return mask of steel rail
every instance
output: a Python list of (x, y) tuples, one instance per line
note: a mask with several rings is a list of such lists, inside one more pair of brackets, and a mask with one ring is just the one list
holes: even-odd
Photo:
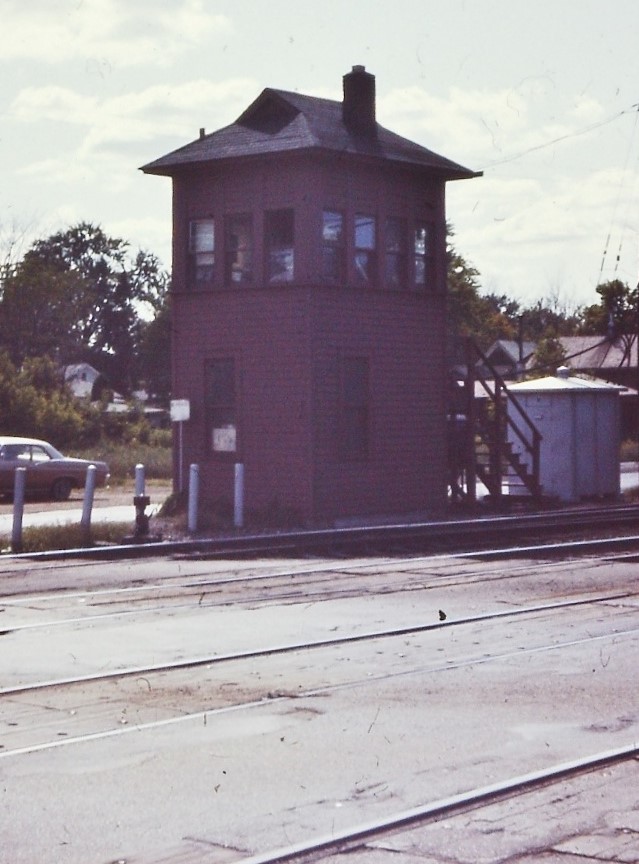
[(209, 655), (166, 663), (135, 667), (125, 667), (121, 669), (66, 678), (56, 679), (11, 687), (0, 688), (0, 696), (10, 696), (59, 687), (173, 671), (213, 665), (234, 661), (265, 657), (373, 640), (397, 637), (502, 619), (563, 610), (571, 608), (624, 599), (634, 595), (628, 591), (620, 594), (608, 595), (597, 598), (588, 598), (487, 613), (479, 615), (396, 628), (368, 631), (298, 643), (287, 643), (263, 649), (251, 649), (233, 653)]
[[(43, 560), (90, 558), (119, 558), (158, 555), (194, 555), (217, 558), (280, 554), (306, 554), (310, 551), (350, 551), (354, 549), (389, 548), (401, 543), (439, 549), (443, 545), (468, 547), (470, 542), (485, 541), (496, 537), (504, 539), (513, 534), (548, 532), (555, 534), (570, 530), (590, 530), (609, 526), (636, 525), (639, 519), (639, 505), (611, 505), (597, 508), (589, 507), (558, 508), (540, 513), (444, 520), (281, 532), (274, 534), (245, 535), (129, 544), (117, 546), (98, 546), (82, 549), (62, 550), (2, 556), (2, 560), (20, 559)], [(626, 538), (639, 543), (639, 537)]]
[(445, 672), (507, 660), (524, 655), (539, 654), (610, 639), (617, 639), (621, 636), (630, 635), (636, 636), (639, 630), (632, 629), (545, 645), (518, 649), (498, 654), (473, 656), (431, 667), (420, 666), (407, 670), (379, 674), (336, 684), (325, 685), (290, 694), (283, 692), (269, 693), (261, 698), (215, 708), (210, 708), (153, 721), (140, 723), (49, 741), (8, 750), (0, 750), (0, 759), (60, 748), (113, 737), (153, 730), (186, 722), (202, 720), (206, 723), (208, 718), (232, 712), (259, 708), (278, 702), (295, 701), (382, 682), (426, 673), (431, 674)]
[(268, 852), (256, 854), (236, 860), (233, 864), (275, 864), (297, 860), (301, 862), (312, 855), (315, 861), (318, 853), (349, 851), (376, 837), (403, 828), (410, 828), (428, 821), (472, 809), (564, 780), (634, 758), (639, 757), (639, 747), (634, 744), (579, 759), (558, 764), (549, 768), (532, 772), (412, 808), (381, 819), (362, 824), (358, 826)]

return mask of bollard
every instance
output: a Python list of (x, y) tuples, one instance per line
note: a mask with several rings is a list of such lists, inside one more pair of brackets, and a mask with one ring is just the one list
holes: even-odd
[(97, 470), (95, 465), (91, 464), (87, 469), (81, 521), (81, 530), (86, 541), (90, 538), (91, 522), (91, 518), (96, 482), (96, 474)]
[(22, 526), (24, 507), (26, 484), (26, 468), (21, 467), (15, 469), (14, 482), (13, 515), (13, 520), (11, 540), (11, 547), (13, 552), (20, 552), (22, 549)]
[(199, 465), (195, 464), (191, 464), (189, 474), (188, 501), (188, 523), (187, 525), (189, 533), (194, 533), (197, 531), (198, 511), (199, 481)]
[(149, 516), (145, 513), (145, 509), (150, 503), (150, 498), (145, 493), (145, 478), (144, 465), (139, 463), (135, 467), (135, 493), (133, 501), (136, 512), (134, 534), (135, 541), (143, 541), (149, 536)]
[(145, 496), (145, 469), (143, 463), (138, 463), (135, 467), (135, 496)]
[(236, 462), (234, 476), (234, 528), (242, 528), (244, 523), (244, 465)]

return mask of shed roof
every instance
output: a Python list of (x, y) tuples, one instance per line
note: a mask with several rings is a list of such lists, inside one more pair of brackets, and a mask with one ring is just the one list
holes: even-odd
[(553, 392), (557, 393), (566, 392), (593, 392), (597, 391), (612, 392), (620, 392), (625, 388), (596, 379), (559, 375), (524, 381), (509, 386), (509, 389), (517, 394), (523, 392), (538, 392), (543, 393)]
[(150, 174), (173, 176), (190, 167), (234, 158), (312, 150), (363, 156), (415, 166), (427, 169), (440, 179), (449, 180), (469, 178), (481, 175), (386, 129), (374, 121), (372, 130), (356, 129), (344, 120), (343, 102), (271, 88), (266, 88), (234, 123), (210, 134), (201, 134), (198, 139), (143, 166), (141, 170)]

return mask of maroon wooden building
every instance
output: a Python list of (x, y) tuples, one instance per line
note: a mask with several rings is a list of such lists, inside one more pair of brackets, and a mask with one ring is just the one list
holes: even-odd
[(375, 77), (358, 65), (343, 78), (343, 102), (266, 88), (232, 125), (197, 140), (143, 167), (142, 171), (173, 178), (173, 396), (190, 401), (191, 414), (183, 429), (184, 465), (199, 464), (201, 498), (212, 501), (232, 498), (234, 463), (244, 463), (246, 511), (274, 506), (294, 509), (305, 524), (326, 524), (342, 518), (413, 512), (442, 513), (447, 493), (446, 456), (447, 371), (445, 365), (446, 267), (445, 181), (477, 176), (469, 170), (383, 128), (375, 120)]

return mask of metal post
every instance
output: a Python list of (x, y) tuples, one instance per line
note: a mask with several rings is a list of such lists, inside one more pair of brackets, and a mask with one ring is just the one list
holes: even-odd
[(199, 478), (199, 465), (195, 464), (191, 464), (189, 474), (188, 505), (188, 521), (187, 525), (189, 533), (195, 533), (197, 530), (198, 514)]
[(22, 547), (22, 526), (24, 507), (26, 483), (26, 468), (22, 467), (15, 469), (14, 484), (13, 519), (11, 543), (12, 551), (17, 552), (21, 551)]
[(145, 493), (145, 469), (143, 463), (138, 463), (135, 467), (135, 496), (143, 496)]
[(242, 528), (244, 523), (244, 465), (236, 462), (234, 474), (234, 528)]
[(97, 470), (95, 465), (91, 464), (87, 469), (81, 521), (81, 527), (84, 538), (89, 539), (90, 535), (92, 509), (96, 484), (96, 474)]
[(148, 538), (149, 530), (149, 517), (145, 512), (146, 507), (150, 504), (150, 499), (145, 493), (145, 473), (143, 464), (139, 463), (135, 467), (135, 493), (133, 501), (136, 513), (134, 536), (137, 541), (143, 541)]
[(179, 420), (178, 427), (178, 441), (179, 453), (178, 460), (179, 458), (178, 471), (178, 492), (181, 494), (184, 490), (184, 457), (183, 434), (184, 423)]

